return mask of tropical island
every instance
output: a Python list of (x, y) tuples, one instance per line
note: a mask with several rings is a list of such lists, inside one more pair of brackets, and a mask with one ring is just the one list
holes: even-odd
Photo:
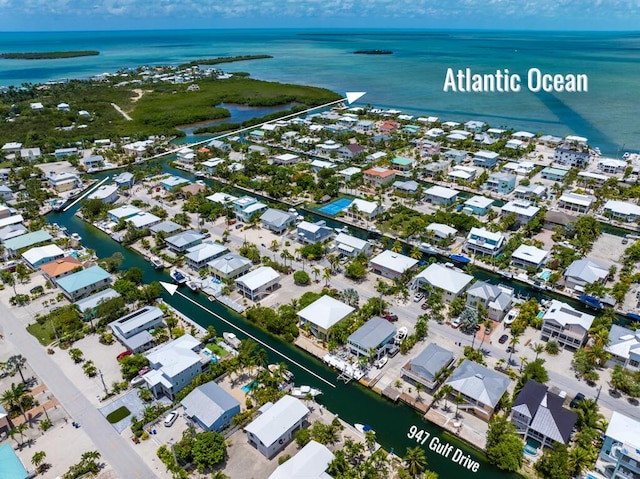
[(25, 59), (29, 60), (52, 59), (59, 59), (89, 56), (97, 56), (101, 52), (94, 50), (83, 50), (81, 51), (64, 51), (42, 52), (13, 52), (0, 54), (0, 58), (5, 59)]
[(393, 51), (387, 50), (373, 49), (371, 50), (359, 50), (354, 52), (354, 54), (373, 55), (384, 55), (393, 54)]
[(198, 59), (182, 65), (180, 68), (186, 68), (191, 66), (208, 65), (212, 65), (219, 64), (253, 60), (262, 59), (270, 59), (274, 57), (271, 55), (238, 55), (240, 56), (224, 57), (219, 57), (207, 59)]

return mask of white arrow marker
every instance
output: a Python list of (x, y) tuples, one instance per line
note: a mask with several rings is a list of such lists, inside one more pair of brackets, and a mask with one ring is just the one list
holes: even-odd
[(347, 103), (351, 104), (359, 99), (367, 93), (368, 92), (346, 92)]
[(173, 296), (176, 291), (177, 291), (178, 287), (178, 285), (172, 284), (166, 282), (160, 281), (160, 285), (166, 289), (169, 294)]

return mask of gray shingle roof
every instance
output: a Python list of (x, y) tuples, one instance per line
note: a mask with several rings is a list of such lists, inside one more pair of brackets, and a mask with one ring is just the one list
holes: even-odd
[(411, 371), (422, 376), (431, 381), (435, 379), (436, 374), (449, 364), (454, 358), (453, 353), (434, 343), (430, 343), (420, 354), (410, 361), (410, 365)]
[(452, 386), (453, 389), (483, 404), (495, 407), (509, 385), (510, 379), (503, 375), (472, 361), (465, 359), (463, 363), (456, 369), (446, 383)]
[(374, 317), (362, 326), (348, 337), (348, 342), (357, 344), (364, 349), (376, 348), (391, 335), (392, 336), (396, 334), (396, 328), (388, 321), (379, 317)]
[(240, 405), (236, 399), (215, 383), (212, 381), (196, 388), (181, 401), (186, 413), (190, 417), (197, 417), (199, 421), (210, 429), (220, 417), (230, 410)]

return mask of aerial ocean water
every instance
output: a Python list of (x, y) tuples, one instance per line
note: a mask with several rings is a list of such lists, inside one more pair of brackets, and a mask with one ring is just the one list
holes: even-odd
[[(446, 120), (481, 119), (497, 127), (503, 126), (557, 135), (575, 134), (587, 137), (592, 145), (611, 155), (640, 150), (640, 127), (638, 104), (640, 94), (640, 33), (620, 32), (526, 32), (379, 30), (372, 31), (320, 30), (192, 30), (158, 31), (0, 33), (0, 52), (99, 50), (100, 56), (50, 60), (0, 60), (0, 86), (16, 85), (71, 78), (81, 78), (129, 67), (176, 64), (200, 58), (237, 55), (268, 54), (275, 58), (220, 65), (225, 71), (247, 71), (253, 78), (326, 87), (337, 92), (368, 91), (361, 101), (377, 106), (397, 108), (410, 114), (433, 115)], [(489, 74), (506, 69), (521, 76), (523, 85), (520, 92), (443, 92), (444, 82), (448, 68), (455, 70), (470, 68), (473, 73)], [(586, 74), (588, 79), (588, 92), (532, 92), (526, 86), (527, 71), (533, 67), (550, 74)], [(355, 50), (392, 50), (392, 55), (355, 55)]]

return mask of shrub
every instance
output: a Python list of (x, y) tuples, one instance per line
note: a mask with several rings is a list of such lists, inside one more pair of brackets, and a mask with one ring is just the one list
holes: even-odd
[(304, 271), (296, 271), (293, 276), (294, 280), (296, 284), (304, 286), (310, 284), (310, 278), (308, 274)]

